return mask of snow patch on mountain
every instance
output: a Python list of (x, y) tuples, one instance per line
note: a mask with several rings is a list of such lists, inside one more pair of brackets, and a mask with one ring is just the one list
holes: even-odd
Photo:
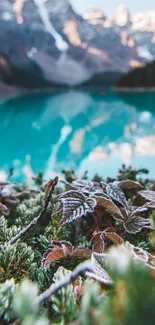
[(38, 8), (39, 13), (42, 20), (44, 24), (47, 31), (54, 37), (56, 46), (60, 52), (66, 51), (68, 48), (68, 44), (62, 39), (61, 35), (57, 33), (57, 32), (54, 28), (51, 22), (50, 21), (49, 15), (47, 10), (46, 7), (45, 2), (44, 4), (42, 0), (33, 0), (35, 4)]

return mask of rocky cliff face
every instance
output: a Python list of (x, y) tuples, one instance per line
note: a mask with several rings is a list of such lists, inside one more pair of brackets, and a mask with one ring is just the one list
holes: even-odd
[[(136, 16), (131, 17), (127, 9), (123, 6), (119, 7), (115, 18), (109, 19), (99, 9), (94, 11), (95, 17), (93, 20), (93, 11), (84, 17), (82, 17), (75, 12), (68, 0), (0, 0), (0, 81), (11, 86), (20, 86), (24, 88), (28, 88), (45, 87), (57, 84), (74, 86), (83, 83), (92, 78), (94, 74), (111, 72), (115, 72), (123, 73), (129, 70), (132, 66), (140, 66), (144, 62), (151, 59), (155, 56), (155, 38), (153, 30), (146, 31), (136, 27)], [(144, 21), (144, 16), (139, 19)]]

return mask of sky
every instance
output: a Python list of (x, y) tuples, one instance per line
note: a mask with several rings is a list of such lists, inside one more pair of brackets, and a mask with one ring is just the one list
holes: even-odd
[[(98, 7), (102, 8), (105, 13), (109, 15), (113, 15), (116, 9), (116, 7), (122, 2), (119, 0), (70, 0), (70, 1), (78, 13), (84, 13), (89, 10), (89, 9)], [(152, 9), (154, 8), (155, 10), (155, 0), (128, 0), (124, 1), (131, 12), (143, 11)]]

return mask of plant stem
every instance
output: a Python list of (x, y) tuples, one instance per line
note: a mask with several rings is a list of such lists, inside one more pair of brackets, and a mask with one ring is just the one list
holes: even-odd
[(73, 271), (73, 272), (66, 277), (56, 283), (51, 285), (47, 290), (37, 297), (37, 303), (41, 303), (45, 301), (51, 297), (51, 295), (55, 294), (58, 290), (76, 280), (77, 277), (82, 273), (86, 271), (88, 271), (92, 270), (92, 264), (90, 260), (88, 260), (78, 265)]
[(34, 218), (28, 225), (28, 226), (23, 229), (15, 236), (9, 241), (10, 246), (11, 245), (15, 243), (24, 235), (40, 221), (43, 217), (47, 209), (53, 193), (54, 189), (58, 182), (58, 177), (56, 177), (53, 181), (52, 185), (51, 185), (50, 189), (45, 198), (45, 202), (43, 208), (40, 213), (38, 217)]

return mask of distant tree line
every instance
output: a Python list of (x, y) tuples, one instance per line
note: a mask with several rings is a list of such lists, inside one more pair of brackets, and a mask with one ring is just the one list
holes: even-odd
[(152, 61), (152, 62), (145, 65), (144, 67), (136, 68), (130, 71), (126, 74), (122, 76), (117, 84), (118, 87), (155, 87), (155, 61)]

